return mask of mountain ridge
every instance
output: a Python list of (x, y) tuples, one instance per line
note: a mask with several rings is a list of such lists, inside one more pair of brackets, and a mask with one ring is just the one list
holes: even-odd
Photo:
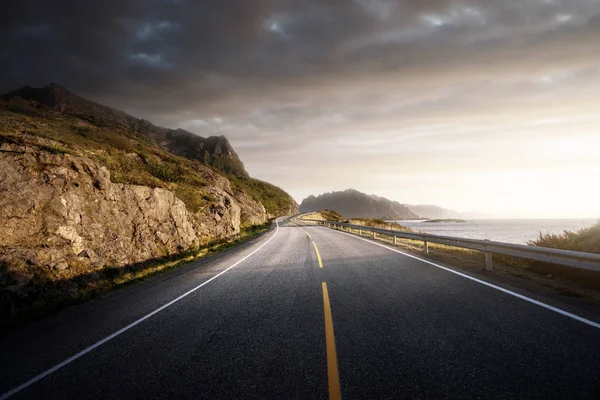
[(390, 200), (384, 197), (373, 194), (367, 194), (354, 189), (347, 189), (343, 191), (337, 191), (324, 193), (318, 196), (311, 195), (302, 201), (299, 208), (300, 212), (307, 212), (318, 211), (328, 209), (336, 211), (347, 218), (357, 217), (370, 218), (397, 219), (418, 219), (459, 218), (463, 215), (458, 212), (434, 205), (412, 205)]
[(241, 160), (225, 136), (215, 136), (203, 137), (179, 128), (175, 129), (160, 127), (147, 120), (134, 117), (124, 112), (89, 100), (75, 94), (62, 85), (53, 82), (43, 88), (35, 88), (28, 86), (7, 93), (1, 96), (5, 102), (15, 98), (33, 101), (51, 108), (61, 113), (84, 119), (94, 124), (109, 127), (120, 127), (129, 129), (146, 137), (156, 145), (168, 151), (181, 156), (199, 161), (204, 164), (226, 174), (242, 178), (250, 177)]
[(337, 212), (346, 218), (360, 217), (365, 218), (402, 219), (408, 219), (419, 218), (406, 205), (377, 196), (365, 194), (354, 189), (348, 189), (344, 191), (330, 192), (316, 196), (312, 195), (303, 200), (299, 207), (299, 212), (307, 212), (318, 211), (326, 209), (333, 210)]

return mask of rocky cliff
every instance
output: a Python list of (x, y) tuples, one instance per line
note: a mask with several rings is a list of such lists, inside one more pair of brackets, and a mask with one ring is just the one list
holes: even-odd
[[(184, 203), (168, 190), (143, 186), (112, 183), (107, 169), (85, 157), (51, 153), (32, 147), (3, 143), (0, 148), (0, 259), (10, 265), (22, 260), (31, 265), (52, 270), (63, 277), (106, 266), (120, 266), (174, 254), (198, 245), (210, 238), (227, 236), (239, 232), (241, 209), (233, 197), (225, 191), (214, 189), (221, 201), (211, 206), (209, 215), (195, 215), (188, 211)], [(259, 210), (252, 216), (258, 224), (264, 222), (266, 215)]]
[[(122, 266), (178, 253), (196, 246), (235, 235), (244, 227), (261, 224), (285, 211), (295, 214), (297, 205), (286, 193), (273, 185), (244, 176), (228, 175), (195, 159), (176, 155), (157, 145), (153, 139), (120, 122), (131, 117), (123, 113), (97, 105), (82, 104), (91, 108), (103, 122), (98, 124), (73, 113), (72, 103), (39, 98), (40, 102), (25, 94), (26, 98), (10, 95), (0, 100), (0, 279), (5, 271), (14, 276), (50, 273), (56, 280), (88, 273), (106, 266)], [(206, 142), (216, 156), (229, 156), (232, 151), (228, 142), (209, 138)], [(59, 105), (70, 104), (65, 110)]]

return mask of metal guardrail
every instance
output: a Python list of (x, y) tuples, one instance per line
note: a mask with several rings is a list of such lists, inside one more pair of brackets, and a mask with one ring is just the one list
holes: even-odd
[(334, 229), (339, 228), (343, 231), (346, 227), (352, 234), (352, 230), (358, 230), (359, 236), (364, 231), (371, 232), (374, 239), (378, 234), (392, 237), (395, 245), (397, 238), (410, 239), (424, 242), (425, 252), (429, 253), (428, 242), (437, 243), (451, 246), (476, 250), (484, 252), (487, 270), (493, 270), (492, 254), (498, 254), (561, 265), (600, 272), (600, 254), (589, 253), (507, 243), (501, 242), (444, 236), (429, 234), (407, 232), (370, 227), (339, 222), (307, 219), (301, 219), (301, 221), (325, 226)]

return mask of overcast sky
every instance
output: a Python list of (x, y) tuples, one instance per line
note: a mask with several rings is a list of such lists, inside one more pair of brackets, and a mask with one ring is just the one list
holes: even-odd
[(168, 127), (181, 127), (204, 136), (222, 133), (229, 138), (251, 175), (282, 186), (299, 201), (310, 194), (353, 188), (410, 204), (435, 204), (460, 211), (476, 211), (500, 216), (529, 217), (577, 216), (600, 217), (600, 0), (510, 0), (464, 1), (442, 0), (145, 0), (65, 1), (19, 0), (4, 6), (0, 21), (0, 90), (4, 92), (24, 85), (43, 86), (54, 80), (81, 95)]

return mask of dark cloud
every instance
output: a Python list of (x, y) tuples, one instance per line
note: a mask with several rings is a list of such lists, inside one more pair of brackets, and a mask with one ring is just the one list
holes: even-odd
[(587, 10), (583, 5), (591, 1), (558, 2), (530, 1), (509, 1), (490, 6), (490, 2), (438, 0), (395, 1), (391, 0), (222, 0), (218, 1), (110, 0), (102, 2), (23, 0), (13, 2), (1, 16), (0, 41), (2, 59), (0, 89), (4, 91), (25, 84), (41, 84), (54, 80), (89, 94), (130, 92), (152, 87), (160, 91), (187, 91), (206, 98), (220, 97), (233, 86), (257, 85), (330, 73), (357, 71), (366, 73), (394, 70), (410, 62), (429, 61), (426, 50), (464, 43), (468, 36), (507, 40), (513, 30), (517, 32), (537, 24), (554, 28), (551, 18), (572, 18)]
[[(568, 141), (579, 140), (577, 158), (597, 165), (597, 122), (589, 115), (597, 115), (600, 54), (600, 0), (101, 0), (9, 0), (0, 16), (0, 93), (26, 85), (41, 86), (55, 80), (84, 96), (169, 127), (183, 127), (203, 135), (227, 134), (252, 174), (288, 188), (299, 200), (313, 191), (359, 187), (385, 195), (388, 189), (410, 184), (417, 198), (396, 198), (409, 202), (440, 202), (453, 196), (463, 204), (465, 195), (456, 195), (453, 181), (462, 181), (474, 200), (481, 193), (489, 193), (485, 173), (471, 181), (463, 178), (487, 163), (490, 168), (529, 162), (511, 143), (540, 146), (540, 137), (566, 137), (565, 143), (546, 141), (549, 156), (528, 164), (531, 169), (543, 164), (571, 168), (561, 163)], [(432, 177), (435, 170), (460, 169), (455, 176)], [(432, 187), (446, 188), (440, 198), (430, 197)], [(588, 170), (597, 174), (585, 181), (592, 181), (600, 171), (596, 166)]]

